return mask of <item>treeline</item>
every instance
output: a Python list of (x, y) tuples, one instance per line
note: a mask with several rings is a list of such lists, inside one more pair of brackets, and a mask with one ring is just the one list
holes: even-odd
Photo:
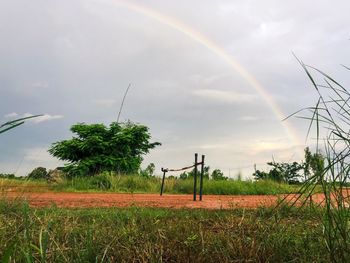
[(325, 158), (321, 152), (312, 153), (308, 147), (304, 151), (304, 159), (301, 163), (295, 162), (289, 163), (283, 162), (279, 163), (274, 161), (266, 163), (272, 168), (268, 172), (257, 170), (253, 173), (254, 180), (270, 180), (283, 183), (296, 184), (307, 181), (311, 177), (318, 175), (324, 171), (325, 163)]

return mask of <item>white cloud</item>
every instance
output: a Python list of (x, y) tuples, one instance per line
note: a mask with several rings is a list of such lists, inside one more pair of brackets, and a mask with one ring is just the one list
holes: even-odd
[[(199, 150), (205, 154), (210, 167), (227, 168), (267, 162), (273, 155), (287, 161), (295, 150), (290, 148), (296, 143), (292, 140), (271, 142), (265, 140), (287, 136), (280, 118), (275, 118), (269, 107), (244, 78), (230, 66), (225, 56), (220, 56), (217, 51), (221, 50), (234, 59), (256, 79), (286, 115), (301, 108), (314, 105), (314, 91), (308, 88), (310, 83), (290, 51), (295, 52), (300, 59), (323, 70), (346, 84), (349, 75), (339, 66), (350, 53), (347, 26), (350, 1), (341, 0), (336, 6), (329, 1), (319, 1), (316, 5), (310, 1), (229, 1), (151, 1), (145, 6), (189, 27), (181, 34), (181, 28), (169, 26), (168, 22), (113, 4), (116, 1), (77, 1), (74, 5), (67, 0), (57, 2), (49, 1), (35, 1), (23, 12), (13, 12), (18, 9), (16, 1), (6, 1), (0, 10), (1, 32), (1, 48), (0, 111), (2, 115), (9, 114), (8, 120), (22, 117), (25, 109), (33, 114), (48, 113), (41, 118), (28, 121), (34, 126), (35, 122), (53, 120), (68, 116), (73, 120), (82, 120), (93, 123), (114, 119), (128, 83), (134, 83), (125, 105), (130, 119), (147, 125), (155, 139), (164, 143), (146, 156), (148, 162), (176, 167), (192, 162), (192, 153)], [(20, 128), (15, 134), (30, 133), (25, 136), (0, 136), (2, 140), (13, 139), (16, 147), (9, 143), (0, 143), (2, 148), (0, 159), (4, 160), (9, 150), (20, 151), (26, 145), (40, 145), (47, 144), (63, 136), (61, 128), (50, 131)], [(296, 119), (292, 124), (298, 133), (306, 133), (308, 123)], [(209, 42), (200, 44), (196, 32), (200, 32)], [(18, 28), (23, 21), (34, 21)], [(190, 149), (186, 148), (190, 143), (196, 145)], [(52, 109), (62, 109), (53, 113)]]
[(44, 114), (44, 115), (37, 118), (33, 119), (33, 122), (37, 123), (41, 123), (42, 122), (54, 120), (59, 119), (61, 119), (65, 116), (61, 115), (54, 115)]
[[(42, 122), (54, 120), (59, 119), (61, 119), (65, 116), (61, 115), (57, 115), (43, 114), (44, 115), (28, 120), (29, 121), (36, 123), (40, 123)], [(22, 118), (34, 116), (34, 114), (30, 113), (26, 113), (21, 116), (17, 115), (19, 117), (24, 117)]]
[(234, 91), (212, 90), (214, 89), (199, 89), (201, 90), (196, 90), (192, 93), (196, 96), (212, 100), (228, 103), (245, 103), (252, 102), (256, 100), (256, 95), (245, 93), (241, 93)]
[(18, 114), (14, 112), (4, 115), (5, 118), (13, 118), (18, 116)]
[(275, 155), (281, 158), (286, 160), (286, 158), (289, 159), (296, 152), (295, 150), (299, 148), (296, 145), (292, 146), (291, 145), (288, 138), (269, 138), (271, 139), (266, 138), (268, 139), (252, 140), (251, 142), (247, 143), (247, 148), (249, 149), (248, 153), (252, 156), (263, 155), (271, 155), (269, 156)]

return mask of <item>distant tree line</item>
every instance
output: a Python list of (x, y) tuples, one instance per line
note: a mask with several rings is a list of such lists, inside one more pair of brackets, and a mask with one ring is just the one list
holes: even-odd
[(268, 172), (257, 170), (253, 173), (254, 179), (259, 180), (271, 180), (283, 183), (295, 184), (300, 182), (305, 181), (312, 176), (318, 175), (324, 171), (325, 158), (320, 152), (312, 153), (308, 147), (304, 151), (304, 156), (305, 160), (301, 163), (296, 162), (288, 163), (284, 162), (280, 163), (276, 162), (268, 162), (267, 164), (272, 167)]
[[(203, 177), (204, 179), (221, 180), (228, 180), (228, 177), (225, 177), (223, 173), (220, 169), (214, 169), (210, 174), (210, 167), (208, 166), (204, 166), (203, 173)], [(179, 179), (183, 179), (183, 180), (191, 178), (193, 178), (195, 170), (193, 168), (192, 170), (188, 172), (184, 172), (179, 175)], [(200, 171), (198, 171), (198, 176), (200, 173)]]

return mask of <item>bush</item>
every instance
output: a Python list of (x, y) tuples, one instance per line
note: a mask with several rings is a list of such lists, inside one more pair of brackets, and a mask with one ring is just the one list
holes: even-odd
[(7, 179), (16, 179), (14, 174), (0, 174), (0, 178)]
[(214, 180), (227, 180), (228, 178), (227, 176), (226, 178), (223, 174), (223, 173), (220, 169), (217, 169), (213, 170), (213, 171), (211, 175), (211, 178)]
[(139, 175), (143, 177), (150, 178), (148, 177), (153, 177), (154, 175), (155, 167), (154, 163), (150, 163), (144, 170), (142, 169), (140, 169)]
[(28, 174), (28, 179), (35, 179), (33, 180), (43, 179), (47, 180), (48, 178), (48, 173), (46, 169), (47, 168), (42, 167), (38, 167), (33, 170), (33, 171)]

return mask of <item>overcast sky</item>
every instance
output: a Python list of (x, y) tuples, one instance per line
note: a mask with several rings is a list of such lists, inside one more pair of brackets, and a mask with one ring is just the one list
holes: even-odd
[[(349, 19), (350, 1), (306, 1), (302, 0), (284, 1), (231, 1), (182, 0), (178, 1), (53, 0), (0, 0), (0, 123), (29, 114), (46, 114), (42, 118), (31, 121), (20, 127), (0, 136), (0, 172), (23, 174), (38, 166), (53, 168), (62, 164), (48, 155), (47, 150), (52, 143), (73, 136), (68, 130), (72, 124), (79, 122), (107, 124), (116, 120), (123, 95), (129, 83), (132, 83), (120, 119), (134, 121), (149, 127), (154, 140), (163, 144), (145, 157), (144, 166), (153, 161), (157, 167), (177, 168), (191, 164), (195, 152), (206, 155), (207, 164), (214, 168), (219, 168), (232, 177), (240, 171), (248, 178), (256, 163), (258, 168), (265, 169), (264, 163), (272, 160), (281, 161), (301, 160), (307, 128), (305, 121), (294, 119), (282, 123), (281, 118), (316, 102), (317, 96), (292, 52), (306, 63), (318, 67), (346, 85), (349, 81), (349, 73), (340, 64), (349, 65), (350, 45)], [(238, 65), (264, 89), (260, 93), (232, 63)]]

